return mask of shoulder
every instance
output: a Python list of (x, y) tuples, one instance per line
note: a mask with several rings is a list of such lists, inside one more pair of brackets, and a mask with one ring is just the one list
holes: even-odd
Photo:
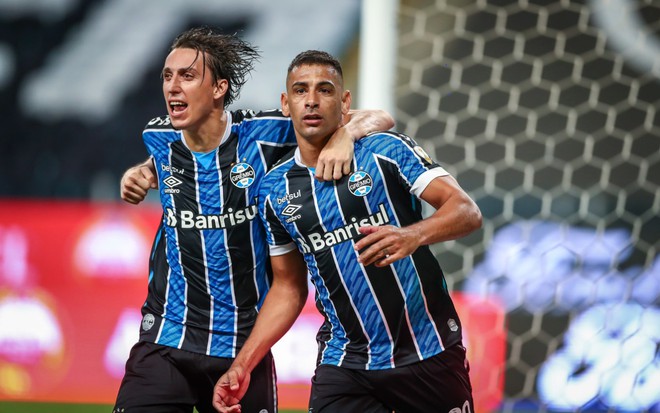
[(293, 155), (295, 151), (291, 151), (277, 162), (265, 175), (261, 182), (261, 191), (262, 195), (266, 195), (276, 187), (281, 184), (283, 185), (286, 183), (285, 176), (295, 165), (295, 161)]
[(282, 180), (282, 178), (288, 171), (292, 169), (295, 164), (295, 149), (292, 149), (276, 162), (271, 169), (267, 172), (265, 176), (265, 180), (269, 181), (273, 181)]
[(274, 110), (256, 111), (248, 109), (244, 109), (240, 110), (236, 110), (231, 112), (232, 116), (232, 124), (239, 124), (244, 122), (265, 121), (289, 121), (290, 119), (282, 114), (281, 110), (273, 109)]
[(356, 149), (361, 148), (369, 149), (376, 152), (384, 150), (388, 152), (397, 147), (406, 146), (412, 148), (418, 145), (413, 139), (406, 135), (395, 131), (382, 131), (378, 132), (372, 132), (356, 142)]
[(410, 137), (404, 134), (397, 132), (387, 131), (385, 132), (377, 132), (367, 135), (356, 143), (355, 150), (356, 154), (360, 153), (364, 154), (369, 153), (375, 154), (384, 157), (394, 159), (398, 162), (406, 160), (415, 160), (428, 167), (438, 164), (427, 154), (423, 147)]

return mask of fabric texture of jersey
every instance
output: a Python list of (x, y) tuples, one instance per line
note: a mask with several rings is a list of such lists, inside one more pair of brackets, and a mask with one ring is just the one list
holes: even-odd
[(387, 369), (420, 361), (440, 353), (443, 349), (461, 341), (461, 325), (449, 295), (441, 268), (429, 248), (423, 245), (409, 257), (397, 261), (386, 267), (364, 266), (358, 262), (354, 244), (360, 237), (358, 227), (364, 225), (391, 225), (403, 227), (422, 220), (420, 195), (432, 179), (448, 174), (441, 166), (431, 160), (424, 150), (410, 138), (404, 135), (387, 132), (367, 136), (356, 143), (352, 174), (334, 182), (318, 182), (300, 160), (298, 151), (280, 162), (264, 179), (260, 192), (259, 204), (261, 217), (265, 222), (271, 255), (279, 255), (296, 247), (303, 253), (316, 289), (316, 305), (326, 319), (317, 336), (319, 347), (318, 363), (361, 369)]
[(172, 128), (169, 117), (154, 118), (143, 131), (143, 139), (157, 171), (163, 216), (154, 241), (150, 258), (148, 295), (143, 307), (140, 340), (219, 357), (235, 357), (249, 334), (269, 285), (267, 270), (269, 266), (266, 243), (263, 228), (258, 221), (256, 200), (259, 182), (275, 161), (296, 144), (290, 120), (277, 111), (267, 112), (236, 111), (227, 113), (228, 126), (220, 144), (209, 159), (209, 154), (194, 154), (186, 145), (182, 132)]

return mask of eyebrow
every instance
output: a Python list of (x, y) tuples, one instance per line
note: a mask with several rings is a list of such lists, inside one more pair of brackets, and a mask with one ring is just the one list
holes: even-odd
[[(336, 87), (335, 84), (330, 81), (322, 81), (317, 84), (319, 86), (332, 86), (333, 88)], [(299, 86), (308, 86), (309, 84), (309, 82), (305, 81), (297, 81), (292, 84), (292, 87)]]
[(173, 69), (169, 67), (164, 67), (162, 70), (161, 74), (171, 72), (183, 73), (188, 72), (193, 72), (198, 74), (200, 72), (191, 66), (187, 66), (189, 67), (179, 68)]

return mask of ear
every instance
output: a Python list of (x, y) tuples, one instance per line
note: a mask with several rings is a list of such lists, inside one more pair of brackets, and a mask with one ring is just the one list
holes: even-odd
[(350, 90), (346, 90), (343, 92), (342, 99), (342, 113), (343, 115), (347, 115), (349, 113), (352, 99), (351, 96)]
[(227, 92), (228, 88), (228, 81), (225, 79), (219, 79), (216, 83), (213, 88), (213, 93), (214, 99), (219, 99), (222, 97), (224, 97)]
[(285, 92), (281, 93), (281, 103), (282, 111), (283, 115), (289, 117), (290, 115), (290, 113), (288, 103), (288, 96)]

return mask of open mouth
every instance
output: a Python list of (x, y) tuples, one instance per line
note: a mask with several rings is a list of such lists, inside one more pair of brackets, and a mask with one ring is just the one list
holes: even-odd
[(179, 101), (170, 101), (169, 104), (170, 109), (173, 114), (184, 112), (188, 105), (186, 103)]

